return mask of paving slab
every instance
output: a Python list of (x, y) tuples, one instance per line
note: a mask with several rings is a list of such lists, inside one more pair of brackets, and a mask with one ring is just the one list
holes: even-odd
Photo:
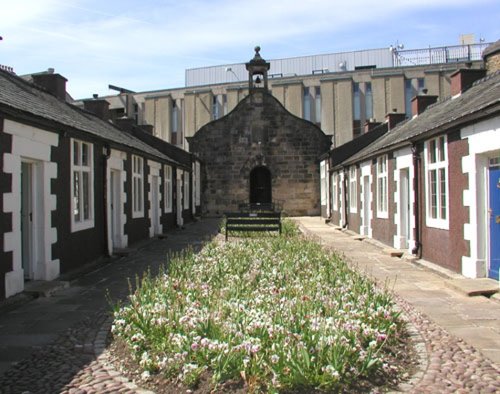
[(499, 282), (492, 279), (486, 278), (473, 279), (469, 278), (462, 278), (458, 279), (454, 279), (445, 281), (446, 286), (463, 293), (469, 296), (479, 296), (483, 295), (490, 296), (494, 294), (499, 292), (500, 289)]
[(478, 350), (495, 363), (500, 364), (500, 337), (496, 328), (500, 321), (500, 302), (494, 298), (490, 299), (482, 296), (468, 297), (479, 291), (482, 295), (487, 291), (498, 291), (499, 283), (495, 281), (470, 279), (437, 267), (434, 271), (431, 264), (424, 261), (408, 262), (404, 259), (389, 257), (386, 254), (391, 248), (376, 241), (366, 239), (360, 242), (358, 234), (337, 231), (318, 217), (298, 217), (294, 219), (305, 233), (319, 240), (326, 247), (331, 248), (345, 257), (352, 267), (359, 267), (382, 283), (389, 280), (395, 293), (431, 319), (437, 324)]

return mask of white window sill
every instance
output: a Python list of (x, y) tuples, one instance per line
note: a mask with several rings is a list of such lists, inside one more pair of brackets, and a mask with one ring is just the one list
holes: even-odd
[(379, 219), (388, 219), (389, 217), (388, 212), (386, 211), (377, 211), (376, 217)]
[(446, 230), (449, 230), (449, 221), (447, 220), (437, 219), (431, 218), (427, 216), (426, 219), (426, 226), (428, 227)]
[(132, 218), (135, 219), (140, 218), (144, 218), (144, 211), (140, 211), (136, 212), (133, 212), (132, 214)]
[(88, 220), (83, 222), (76, 222), (72, 221), (71, 228), (71, 232), (76, 232), (92, 228), (95, 226), (95, 223), (93, 219), (92, 220)]

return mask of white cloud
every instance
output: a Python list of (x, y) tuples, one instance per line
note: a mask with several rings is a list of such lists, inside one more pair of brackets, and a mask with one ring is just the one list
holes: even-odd
[[(184, 0), (164, 1), (144, 0), (139, 2), (134, 0), (76, 0), (71, 2), (60, 0), (0, 0), (0, 33), (5, 39), (0, 44), (0, 63), (5, 63), (27, 72), (53, 67), (65, 71), (70, 81), (82, 77), (83, 84), (71, 83), (75, 96), (88, 95), (81, 92), (89, 85), (89, 78), (99, 75), (112, 76), (129, 75), (130, 81), (141, 81), (133, 76), (150, 72), (162, 73), (162, 78), (168, 78), (169, 67), (181, 67), (175, 71), (176, 76), (186, 68), (204, 65), (245, 61), (251, 56), (253, 45), (260, 44), (263, 48), (263, 55), (272, 58), (338, 50), (351, 50), (353, 45), (362, 45), (365, 49), (388, 44), (410, 33), (417, 37), (427, 30), (438, 36), (440, 26), (447, 28), (444, 15), (437, 21), (431, 17), (447, 7), (492, 8), (498, 7), (494, 0), (407, 0), (375, 2), (371, 0), (353, 0), (346, 2), (327, 0), (293, 1), (275, 0), (255, 0), (251, 2), (239, 0)], [(401, 25), (397, 22), (421, 11), (428, 11), (429, 21), (415, 21), (414, 25)], [(383, 44), (375, 44), (375, 36)]]

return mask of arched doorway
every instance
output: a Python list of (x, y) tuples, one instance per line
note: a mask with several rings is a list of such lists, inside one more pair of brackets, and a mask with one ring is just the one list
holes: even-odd
[(250, 203), (271, 203), (272, 201), (271, 173), (265, 166), (258, 166), (253, 169), (250, 173)]

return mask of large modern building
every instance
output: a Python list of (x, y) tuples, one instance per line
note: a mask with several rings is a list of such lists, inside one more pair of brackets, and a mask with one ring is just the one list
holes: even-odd
[[(365, 123), (383, 121), (387, 113), (396, 112), (411, 117), (411, 98), (426, 88), (427, 94), (445, 97), (450, 95), (450, 75), (458, 69), (467, 68), (478, 68), (482, 67), (481, 54), (489, 43), (409, 50), (396, 47), (270, 60), (269, 91), (292, 114), (314, 123), (331, 137), (333, 147), (342, 145), (363, 133)], [(184, 87), (143, 92), (133, 92), (125, 88), (109, 86), (120, 92), (116, 95), (104, 97), (110, 104), (111, 113), (114, 118), (125, 117), (133, 118), (140, 125), (151, 125), (154, 135), (175, 145), (188, 149), (186, 137), (191, 137), (204, 125), (229, 113), (248, 93), (247, 73), (244, 62), (186, 70), (186, 82)]]

